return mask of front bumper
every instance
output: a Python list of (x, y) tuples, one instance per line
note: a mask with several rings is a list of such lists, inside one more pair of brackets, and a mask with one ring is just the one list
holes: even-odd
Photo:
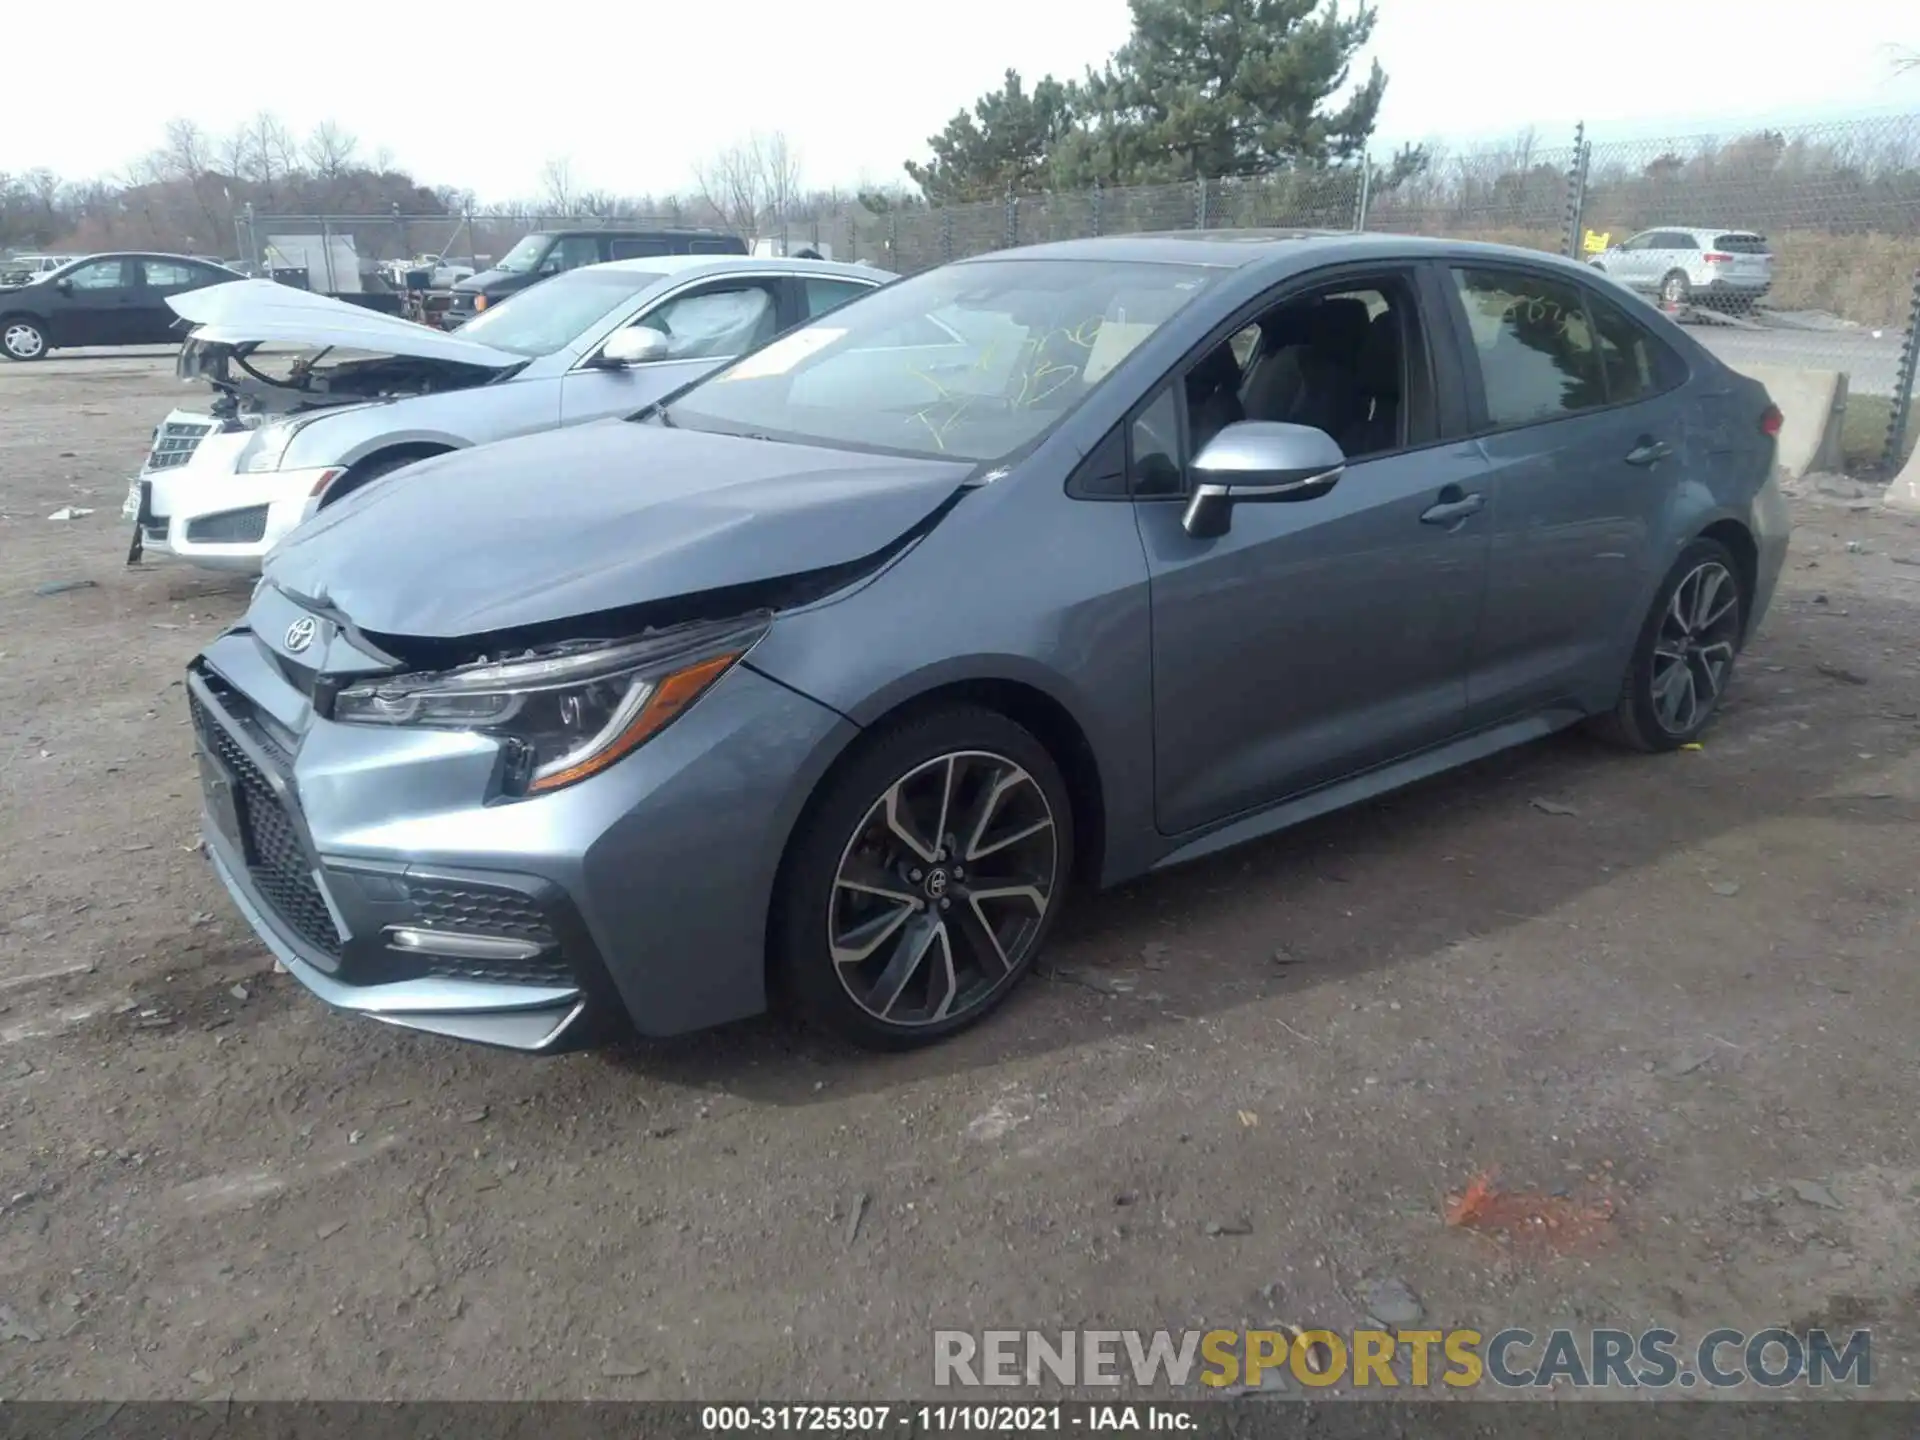
[[(288, 660), (243, 628), (221, 637), (189, 668), (188, 689), (200, 751), (215, 762), (203, 793), (203, 832), (216, 872), (252, 928), (304, 986), (329, 1004), (396, 1025), (522, 1050), (554, 1050), (623, 1020), (645, 1035), (672, 1035), (744, 1017), (764, 1009), (766, 912), (787, 835), (816, 779), (854, 731), (848, 721), (741, 666), (728, 673), (679, 720), (602, 775), (552, 795), (517, 801), (499, 795), (500, 747), (480, 735), (341, 724), (315, 717), (301, 688), (287, 682)], [(270, 589), (257, 598), (250, 621), (261, 636), (283, 633), (288, 604)]]
[(265, 556), (315, 509), (318, 492), (341, 472), (337, 467), (249, 474), (208, 472), (187, 467), (138, 479), (132, 484), (123, 513), (139, 525), (142, 550), (186, 560), (204, 569), (258, 573)]

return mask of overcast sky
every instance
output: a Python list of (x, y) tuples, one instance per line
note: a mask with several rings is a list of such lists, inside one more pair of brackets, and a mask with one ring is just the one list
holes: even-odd
[[(325, 5), (216, 8), (165, 37), (160, 68), (154, 43), (114, 24), (74, 36), (74, 63), (12, 68), (8, 111), (33, 123), (0, 125), (0, 171), (44, 166), (70, 178), (111, 174), (158, 140), (165, 120), (183, 112), (217, 134), (268, 108), (301, 130), (330, 117), (428, 182), (468, 187), (485, 199), (536, 197), (545, 160), (568, 157), (578, 187), (628, 193), (683, 190), (699, 157), (752, 130), (784, 130), (800, 151), (809, 186), (891, 181), (949, 116), (1014, 66), (1027, 76), (1076, 76), (1112, 51), (1129, 30), (1126, 0), (831, 0), (818, 4), (574, 1), (554, 6), (513, 6), (465, 29), (447, 22), (466, 5), (379, 8), (377, 24)], [(1531, 123), (1554, 146), (1583, 118), (1593, 140), (1694, 133), (1765, 116), (1789, 123), (1874, 111), (1920, 110), (1920, 71), (1894, 74), (1895, 47), (1920, 50), (1920, 7), (1907, 0), (1823, 0), (1818, 5), (1689, 4), (1684, 0), (1596, 0), (1563, 6), (1528, 0), (1382, 0), (1373, 47), (1390, 76), (1379, 139), (1504, 139)], [(58, 43), (67, 27), (48, 19), (42, 38)], [(408, 35), (427, 36), (410, 56)]]

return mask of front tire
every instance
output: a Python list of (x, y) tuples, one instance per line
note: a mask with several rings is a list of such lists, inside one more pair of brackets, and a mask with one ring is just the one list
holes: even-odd
[(777, 982), (806, 1020), (867, 1049), (902, 1050), (928, 1045), (966, 1028), (997, 1007), (1031, 967), (1062, 906), (1073, 863), (1073, 816), (1066, 786), (1050, 753), (1030, 732), (995, 711), (957, 705), (919, 717), (879, 737), (829, 777), (794, 837), (776, 894), (773, 933)]
[(1663, 584), (1642, 627), (1614, 711), (1595, 720), (1594, 727), (1606, 740), (1651, 754), (1674, 750), (1693, 742), (1711, 723), (1725, 694), (1744, 635), (1746, 597), (1732, 553), (1716, 540), (1701, 538), (1686, 546)]
[(1663, 303), (1675, 307), (1681, 307), (1691, 303), (1691, 282), (1684, 272), (1675, 269), (1666, 275), (1661, 284), (1659, 294)]
[(23, 316), (13, 316), (0, 321), (0, 351), (11, 360), (24, 363), (43, 359), (50, 348), (46, 329), (39, 321)]

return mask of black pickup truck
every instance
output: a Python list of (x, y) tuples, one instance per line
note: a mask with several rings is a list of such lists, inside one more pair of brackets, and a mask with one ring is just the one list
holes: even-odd
[(560, 272), (606, 261), (689, 254), (748, 255), (747, 243), (738, 236), (712, 229), (603, 227), (535, 232), (524, 237), (491, 268), (454, 283), (444, 322), (451, 329), (490, 305)]

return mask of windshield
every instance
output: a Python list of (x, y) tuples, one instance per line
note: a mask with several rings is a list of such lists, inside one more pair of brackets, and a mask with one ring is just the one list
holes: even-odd
[(1198, 294), (1213, 272), (1199, 267), (1123, 262), (1005, 259), (951, 265), (877, 289), (719, 372), (673, 404), (664, 417), (675, 426), (853, 448), (987, 462), (1006, 458), (1048, 432), (1135, 347)]
[(547, 356), (567, 347), (593, 326), (665, 276), (654, 270), (589, 268), (567, 272), (499, 301), (458, 328), (458, 337), (530, 357)]
[(515, 245), (493, 268), (505, 273), (530, 273), (535, 269), (551, 242), (550, 235), (528, 235)]

